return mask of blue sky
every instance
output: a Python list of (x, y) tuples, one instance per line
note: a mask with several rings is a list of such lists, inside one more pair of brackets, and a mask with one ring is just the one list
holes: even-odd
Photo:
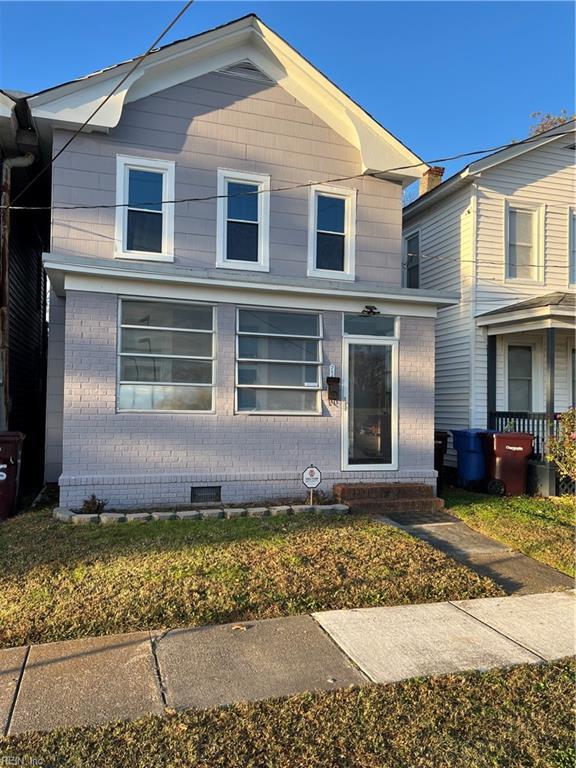
[[(556, 113), (562, 108), (574, 111), (574, 3), (562, 2), (224, 2), (197, 0), (164, 42), (190, 35), (254, 11), (421, 157), (428, 160), (525, 137), (530, 124), (530, 113), (538, 110)], [(0, 87), (37, 91), (142, 53), (184, 3), (133, 2), (0, 2)], [(463, 160), (445, 164), (449, 174), (467, 163)]]

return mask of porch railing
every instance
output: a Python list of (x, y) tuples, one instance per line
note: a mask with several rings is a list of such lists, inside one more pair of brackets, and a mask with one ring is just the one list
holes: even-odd
[[(489, 414), (489, 429), (493, 429), (499, 431), (511, 431), (526, 432), (531, 434), (535, 437), (534, 446), (534, 457), (540, 460), (544, 460), (545, 456), (545, 442), (547, 434), (547, 416), (545, 412), (524, 412), (496, 411)], [(556, 433), (558, 415), (554, 414), (554, 432)]]

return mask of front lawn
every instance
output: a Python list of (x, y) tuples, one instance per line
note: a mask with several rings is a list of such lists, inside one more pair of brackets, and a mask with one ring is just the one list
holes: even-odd
[(46, 768), (118, 768), (432, 768), (573, 768), (575, 756), (572, 719), (574, 662), (566, 660), (550, 664), (520, 666), (513, 669), (410, 680), (388, 686), (369, 686), (324, 693), (298, 695), (285, 699), (235, 705), (217, 710), (172, 712), (167, 717), (149, 716), (133, 722), (18, 736), (0, 741), (0, 755), (24, 760), (21, 764), (31, 764), (32, 757)]
[(230, 521), (176, 521), (108, 526), (73, 526), (53, 521), (48, 508), (21, 514), (0, 526), (0, 646), (10, 646), (148, 629), (211, 624), (282, 616), (330, 609), (405, 604), (498, 595), (504, 593), (488, 579), (479, 576), (434, 549), (400, 531), (366, 519), (343, 516), (304, 515)]
[(449, 511), (463, 520), (472, 528), (496, 539), (508, 546), (570, 575), (575, 575), (574, 558), (574, 527), (576, 512), (576, 499), (568, 497), (550, 499), (522, 497), (501, 498), (451, 489), (446, 492), (444, 499)]

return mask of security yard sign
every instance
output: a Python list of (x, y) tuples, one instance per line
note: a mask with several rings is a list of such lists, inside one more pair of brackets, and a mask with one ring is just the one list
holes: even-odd
[(320, 470), (312, 464), (303, 472), (302, 479), (303, 483), (307, 488), (311, 489), (315, 489), (320, 484), (322, 480), (322, 476)]

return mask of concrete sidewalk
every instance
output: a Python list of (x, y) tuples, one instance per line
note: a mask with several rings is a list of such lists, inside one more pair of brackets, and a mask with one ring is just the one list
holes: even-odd
[(417, 676), (486, 669), (560, 658), (574, 654), (575, 593), (558, 593), (405, 606), (323, 612), (312, 615), (169, 631), (161, 633), (143, 632), (0, 650), (0, 733), (11, 735), (27, 731), (94, 724), (164, 712), (164, 708), (203, 708), (368, 683), (386, 683)]
[(432, 513), (395, 513), (375, 518), (386, 524), (391, 524), (428, 543), (483, 576), (488, 576), (509, 595), (526, 595), (551, 591), (572, 589), (575, 583), (573, 579), (549, 566), (517, 552), (494, 540), (470, 528), (458, 518), (444, 511), (436, 511)]

